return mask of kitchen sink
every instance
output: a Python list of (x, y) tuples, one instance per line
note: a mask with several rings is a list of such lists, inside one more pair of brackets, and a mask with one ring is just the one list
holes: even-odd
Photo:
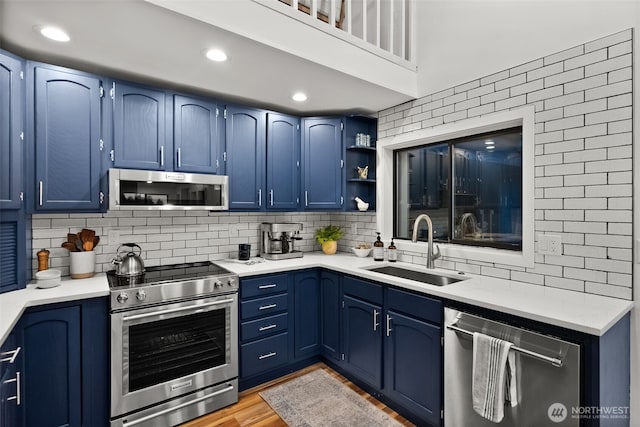
[(416, 281), (437, 286), (444, 286), (461, 281), (466, 279), (452, 277), (426, 272), (413, 270), (392, 266), (382, 266), (380, 267), (368, 268), (369, 271), (375, 272)]

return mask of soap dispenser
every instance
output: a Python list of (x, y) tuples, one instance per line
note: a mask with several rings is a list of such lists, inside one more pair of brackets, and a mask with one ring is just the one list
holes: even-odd
[(384, 259), (384, 243), (381, 241), (380, 232), (377, 232), (377, 238), (373, 245), (373, 257), (374, 261), (383, 261)]
[(391, 262), (396, 262), (397, 260), (397, 249), (392, 238), (391, 242), (387, 250), (388, 250), (388, 261)]

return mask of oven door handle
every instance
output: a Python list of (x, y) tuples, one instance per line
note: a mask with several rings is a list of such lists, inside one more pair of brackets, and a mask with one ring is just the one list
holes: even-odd
[(234, 389), (233, 385), (229, 385), (229, 386), (222, 389), (201, 397), (196, 399), (191, 400), (177, 405), (148, 415), (136, 420), (129, 422), (123, 422), (123, 427), (130, 427), (150, 420), (166, 414), (180, 409), (187, 406), (197, 403), (210, 398), (230, 391)]
[(140, 314), (127, 316), (122, 317), (124, 322), (134, 320), (151, 317), (156, 317), (162, 315), (191, 310), (195, 310), (211, 306), (232, 303), (234, 302), (234, 299), (229, 298), (227, 299), (220, 300), (212, 302), (197, 305), (193, 305), (186, 307), (182, 307), (173, 309), (169, 309), (163, 310)]

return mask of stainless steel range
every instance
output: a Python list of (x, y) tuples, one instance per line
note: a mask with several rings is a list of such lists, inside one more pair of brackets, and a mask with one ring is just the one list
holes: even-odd
[(236, 402), (237, 396), (238, 358), (237, 313), (238, 276), (210, 262), (197, 263), (152, 267), (147, 267), (144, 274), (134, 277), (117, 276), (113, 271), (107, 272), (110, 288), (111, 316), (111, 426), (172, 426)]

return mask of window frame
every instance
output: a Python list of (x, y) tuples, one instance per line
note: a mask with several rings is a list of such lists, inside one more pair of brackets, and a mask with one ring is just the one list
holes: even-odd
[[(376, 216), (378, 228), (386, 239), (390, 239), (393, 234), (393, 214), (395, 209), (394, 194), (394, 150), (437, 143), (483, 133), (521, 126), (522, 130), (522, 250), (518, 251), (447, 243), (438, 243), (443, 256), (452, 260), (450, 268), (455, 268), (455, 259), (525, 267), (534, 267), (534, 241), (535, 237), (534, 224), (534, 143), (535, 126), (533, 106), (525, 106), (513, 110), (495, 113), (441, 125), (431, 128), (419, 130), (382, 138), (377, 141), (377, 209)], [(399, 239), (393, 236), (399, 250), (410, 252), (419, 257), (426, 253), (426, 244), (422, 242), (411, 243), (411, 240)], [(446, 259), (443, 264), (448, 265)]]
[[(488, 247), (519, 252), (522, 250), (522, 242), (516, 247), (498, 242), (479, 242), (457, 239), (454, 232), (455, 209), (454, 194), (454, 177), (455, 169), (454, 165), (456, 156), (455, 149), (462, 143), (476, 139), (489, 139), (498, 137), (507, 134), (522, 133), (522, 125), (513, 127), (459, 137), (454, 139), (440, 141), (422, 145), (418, 145), (401, 149), (397, 148), (393, 150), (394, 171), (393, 172), (394, 179), (393, 198), (394, 202), (393, 223), (393, 231), (394, 239), (402, 239), (397, 233), (399, 220), (398, 215), (398, 176), (396, 172), (397, 158), (398, 152), (409, 149), (422, 148), (437, 146), (446, 146), (448, 155), (447, 176), (448, 187), (446, 193), (448, 209), (447, 222), (447, 240), (437, 239), (434, 234), (434, 242), (439, 243), (449, 243), (467, 246)], [(426, 241), (426, 239), (417, 239), (420, 241)]]

